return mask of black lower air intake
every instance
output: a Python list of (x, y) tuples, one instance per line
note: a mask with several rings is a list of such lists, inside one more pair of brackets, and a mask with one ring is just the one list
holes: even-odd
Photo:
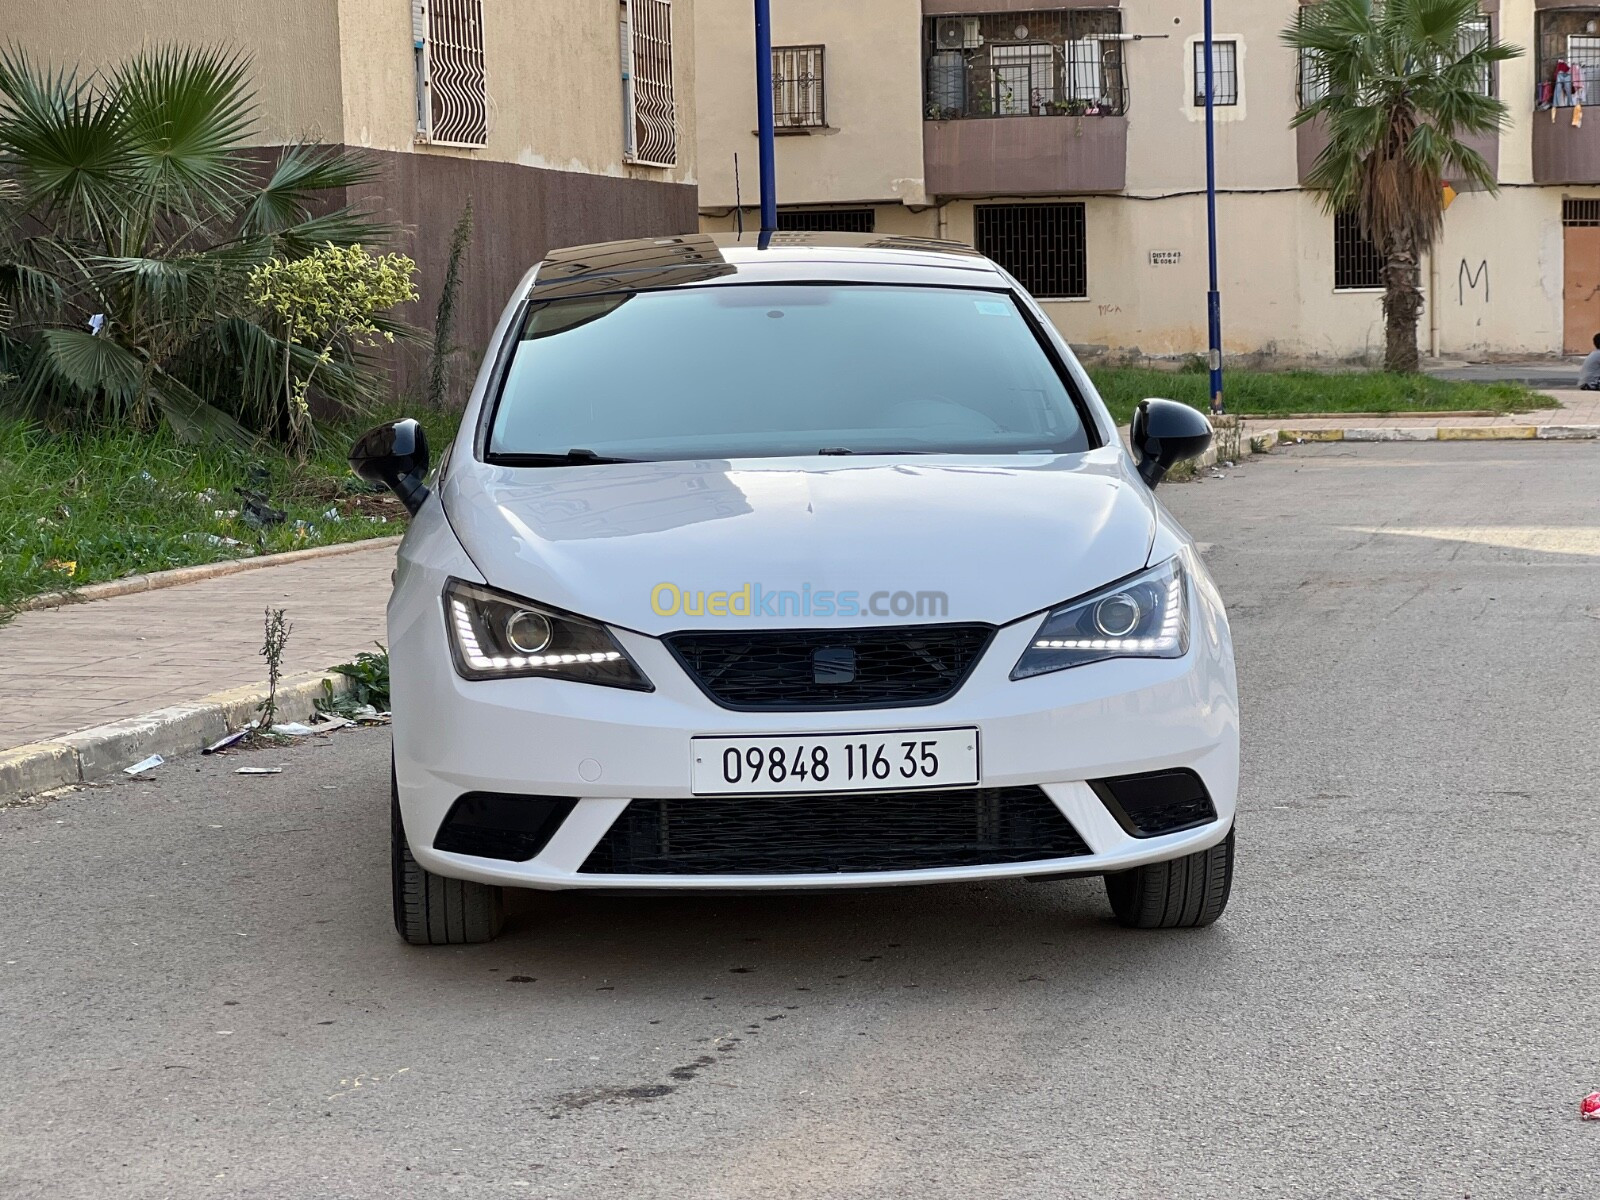
[(474, 792), (462, 795), (453, 805), (435, 837), (434, 849), (442, 851), (517, 862), (529, 861), (541, 852), (579, 802), (574, 798)]
[(1182, 831), (1207, 824), (1217, 819), (1216, 808), (1198, 775), (1188, 770), (1170, 770), (1094, 781), (1090, 785), (1125, 830), (1134, 837), (1146, 838)]

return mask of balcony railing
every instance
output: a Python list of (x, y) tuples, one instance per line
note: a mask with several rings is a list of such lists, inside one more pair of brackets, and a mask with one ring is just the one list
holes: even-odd
[(928, 18), (925, 117), (932, 121), (1037, 116), (1122, 116), (1128, 111), (1129, 95), (1123, 52), (1119, 9), (1070, 9)]
[(1537, 14), (1537, 50), (1532, 139), (1533, 178), (1536, 183), (1583, 184), (1600, 182), (1600, 130), (1581, 120), (1581, 107), (1600, 95), (1600, 8), (1547, 8)]

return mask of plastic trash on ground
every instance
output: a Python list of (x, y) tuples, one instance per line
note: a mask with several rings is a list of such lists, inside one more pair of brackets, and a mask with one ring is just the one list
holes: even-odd
[(124, 769), (124, 773), (131, 776), (136, 776), (164, 764), (164, 758), (156, 753)]
[(299, 722), (277, 723), (271, 726), (270, 732), (277, 735), (297, 737), (308, 735), (318, 731), (309, 726)]
[(227, 735), (203, 749), (202, 754), (209, 755), (224, 750), (236, 744), (245, 738), (251, 729), (247, 727)]
[(282, 774), (283, 768), (279, 767), (242, 767), (237, 769), (235, 773), (241, 775), (271, 775)]
[(1600, 1121), (1600, 1091), (1589, 1093), (1580, 1103), (1580, 1119)]

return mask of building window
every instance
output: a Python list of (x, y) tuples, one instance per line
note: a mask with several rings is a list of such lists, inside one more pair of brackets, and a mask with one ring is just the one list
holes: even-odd
[(1562, 221), (1563, 227), (1600, 227), (1600, 200), (1592, 199), (1563, 199)]
[(624, 161), (640, 165), (664, 167), (676, 166), (676, 127), (672, 45), (671, 0), (622, 0), (622, 33), (625, 121)]
[(487, 141), (487, 110), (482, 5), (481, 0), (413, 0), (414, 67), (417, 93), (417, 139), (440, 145), (483, 147)]
[(856, 209), (807, 210), (801, 209), (780, 210), (778, 216), (778, 227), (779, 231), (875, 233), (875, 209)]
[(1383, 288), (1383, 259), (1374, 243), (1362, 232), (1358, 214), (1351, 209), (1334, 214), (1334, 290), (1370, 290)]
[[(1457, 45), (1458, 53), (1464, 54), (1477, 49), (1489, 41), (1490, 35), (1490, 23), (1487, 17), (1477, 19), (1463, 23), (1458, 34)], [(1489, 97), (1494, 95), (1492, 64), (1485, 63), (1479, 73), (1476, 86), (1479, 94)], [(1595, 40), (1600, 44), (1600, 39)]]
[(818, 128), (826, 126), (824, 71), (824, 47), (820, 45), (775, 47), (772, 54), (773, 62), (774, 118), (777, 128)]
[(1321, 99), (1327, 94), (1328, 88), (1324, 66), (1320, 55), (1311, 51), (1300, 51), (1298, 61), (1298, 100), (1300, 107), (1305, 107)]
[(1085, 204), (1080, 203), (981, 205), (975, 208), (976, 247), (1013, 275), (1036, 297), (1079, 299), (1087, 297)]
[[(1213, 40), (1212, 45), (1212, 68), (1215, 106), (1231, 106), (1239, 104), (1239, 85), (1237, 66), (1237, 43), (1233, 40)], [(1205, 88), (1206, 78), (1205, 45), (1204, 40), (1194, 43), (1193, 67), (1194, 71), (1193, 87), (1194, 105), (1202, 107), (1206, 104)]]
[(1120, 9), (1071, 8), (1062, 10), (991, 13), (978, 16), (932, 17), (926, 22), (927, 52), (925, 114), (929, 120), (1051, 115), (1117, 115), (1127, 112), (1128, 94), (1122, 56)]

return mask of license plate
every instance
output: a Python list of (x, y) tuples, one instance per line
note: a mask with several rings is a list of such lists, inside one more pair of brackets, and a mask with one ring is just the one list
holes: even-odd
[(979, 779), (977, 728), (958, 728), (865, 733), (747, 737), (701, 737), (692, 739), (692, 791), (698, 795), (902, 790), (976, 785)]

